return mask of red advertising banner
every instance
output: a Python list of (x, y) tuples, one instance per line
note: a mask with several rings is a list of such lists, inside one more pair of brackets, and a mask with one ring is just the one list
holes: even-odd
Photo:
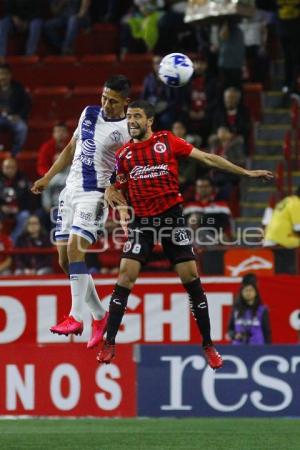
[[(31, 344), (85, 343), (89, 340), (91, 319), (87, 307), (85, 310), (83, 336), (69, 337), (54, 335), (49, 332), (49, 328), (70, 311), (70, 294), (69, 283), (66, 278), (41, 278), (5, 279), (0, 280), (0, 344), (33, 343)], [(119, 343), (199, 343), (199, 335), (189, 310), (188, 298), (177, 277), (165, 274), (156, 277), (144, 275), (138, 281), (130, 297), (127, 310), (118, 338)], [(263, 301), (269, 308), (270, 312), (273, 343), (294, 343), (298, 341), (300, 326), (300, 276), (268, 276), (259, 278), (259, 288)], [(227, 343), (225, 337), (232, 304), (240, 283), (240, 278), (218, 277), (204, 277), (202, 281), (208, 297), (212, 327), (212, 337), (217, 342)], [(107, 309), (110, 297), (116, 278), (100, 277), (95, 279), (98, 292)]]
[(59, 416), (123, 416), (127, 417), (136, 416), (136, 365), (133, 361), (133, 347), (122, 345), (118, 354), (117, 361), (109, 365), (100, 365), (96, 363), (95, 352), (87, 351), (86, 345), (55, 345), (39, 346), (31, 344), (23, 345), (0, 345), (0, 415), (36, 415)]

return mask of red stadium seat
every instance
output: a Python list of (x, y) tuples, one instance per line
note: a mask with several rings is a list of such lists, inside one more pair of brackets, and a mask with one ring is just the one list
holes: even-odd
[(76, 41), (75, 46), (76, 54), (81, 55), (92, 53), (98, 54), (113, 53), (117, 53), (119, 44), (118, 28), (112, 24), (94, 24), (91, 30), (81, 30)]
[(39, 68), (38, 75), (39, 84), (46, 86), (65, 85), (71, 87), (74, 85), (74, 73), (76, 72), (78, 64), (79, 64), (77, 58), (73, 56), (48, 56), (42, 60), (41, 64)]
[(80, 60), (82, 64), (89, 63), (101, 64), (106, 63), (116, 63), (117, 61), (117, 56), (114, 54), (101, 54), (103, 55), (96, 54), (98, 55), (92, 54), (87, 54)]
[(142, 84), (145, 77), (147, 75), (152, 71), (152, 56), (149, 54), (129, 54), (125, 56), (124, 60), (120, 62), (118, 68), (119, 72), (127, 76), (133, 84)]
[(33, 105), (31, 113), (31, 119), (35, 118), (52, 119), (62, 119), (66, 117), (65, 111), (68, 107), (67, 101), (71, 94), (69, 88), (65, 86), (57, 86), (53, 87), (37, 87), (33, 92)]
[(11, 133), (8, 130), (2, 129), (0, 131), (0, 155), (2, 154), (1, 152), (3, 152), (10, 151), (12, 142), (12, 137)]
[(153, 54), (149, 53), (138, 54), (132, 53), (126, 53), (124, 56), (123, 62), (128, 63), (134, 63), (141, 64), (145, 63), (147, 64), (151, 63), (152, 65)]
[(39, 60), (40, 60), (38, 56), (11, 56), (6, 58), (6, 62), (11, 66), (12, 70), (13, 78), (21, 83), (25, 86), (34, 86), (38, 78), (36, 75), (37, 74), (37, 70), (39, 66)]
[(71, 114), (69, 114), (69, 118), (71, 117), (75, 117), (79, 119), (80, 114), (87, 105), (95, 105), (100, 104), (101, 100), (101, 87), (95, 86), (96, 87), (82, 86), (77, 86), (73, 91), (68, 103), (69, 110)]
[(262, 96), (263, 88), (262, 84), (258, 83), (247, 83), (243, 85), (244, 89), (244, 93), (245, 103), (249, 109), (252, 119), (257, 122), (262, 122)]
[(53, 126), (56, 121), (51, 120), (49, 121), (33, 119), (29, 121), (29, 131), (27, 140), (25, 146), (25, 148), (32, 150), (38, 150), (41, 144), (47, 140), (51, 138)]

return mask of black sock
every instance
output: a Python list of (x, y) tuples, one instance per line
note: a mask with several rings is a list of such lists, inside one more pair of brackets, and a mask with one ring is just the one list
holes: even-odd
[(128, 297), (130, 293), (130, 289), (121, 286), (116, 284), (115, 288), (111, 297), (109, 309), (109, 315), (107, 329), (107, 342), (114, 344), (115, 342), (115, 338), (119, 329), (122, 319), (126, 309)]
[(212, 342), (210, 332), (210, 321), (209, 316), (207, 299), (205, 294), (201, 285), (200, 279), (199, 278), (189, 283), (183, 284), (184, 287), (189, 295), (190, 307), (193, 315), (197, 323), (200, 332), (202, 336), (202, 346), (212, 345)]

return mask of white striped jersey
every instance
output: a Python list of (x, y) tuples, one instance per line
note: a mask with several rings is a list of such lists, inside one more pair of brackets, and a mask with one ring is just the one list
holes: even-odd
[(117, 120), (104, 118), (102, 110), (100, 106), (87, 106), (82, 113), (79, 121), (78, 126), (73, 135), (76, 140), (76, 148), (69, 175), (65, 184), (69, 187), (84, 191), (93, 191), (102, 189), (109, 185), (109, 181), (115, 167), (115, 153), (123, 145), (130, 140), (127, 128), (126, 118)]

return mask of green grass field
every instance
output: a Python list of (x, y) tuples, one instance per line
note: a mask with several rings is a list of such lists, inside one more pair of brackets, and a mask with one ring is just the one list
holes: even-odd
[(300, 450), (300, 420), (283, 419), (198, 419), (52, 419), (0, 420), (0, 450), (7, 450), (124, 450)]

